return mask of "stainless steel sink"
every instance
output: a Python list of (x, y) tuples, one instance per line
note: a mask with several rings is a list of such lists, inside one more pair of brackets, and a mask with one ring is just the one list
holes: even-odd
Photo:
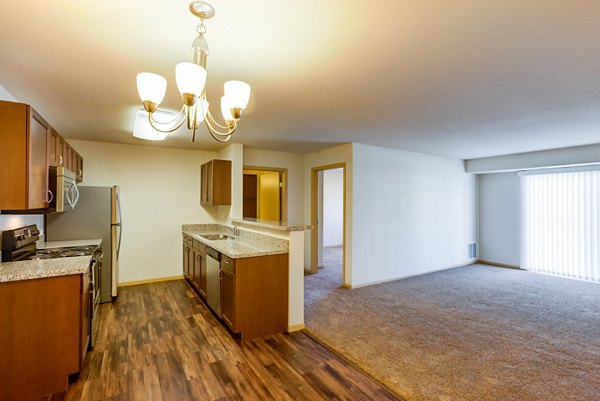
[(206, 234), (204, 235), (199, 235), (202, 237), (208, 240), (224, 240), (235, 239), (235, 238), (229, 235), (225, 234)]

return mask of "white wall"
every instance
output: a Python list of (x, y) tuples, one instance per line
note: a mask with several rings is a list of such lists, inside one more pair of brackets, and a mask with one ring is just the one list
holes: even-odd
[(119, 278), (120, 282), (133, 281), (182, 275), (181, 224), (210, 223), (215, 221), (200, 205), (200, 164), (217, 157), (215, 152), (105, 143), (71, 140), (71, 144), (84, 157), (84, 181), (81, 185), (96, 186), (120, 185), (123, 217), (123, 231)]
[(8, 90), (1, 85), (0, 86), (0, 100), (13, 101), (18, 101)]
[(323, 170), (323, 234), (323, 246), (339, 246), (343, 244), (343, 169)]
[(516, 172), (485, 174), (478, 175), (479, 187), (479, 259), (486, 261), (516, 266), (520, 265), (520, 179)]
[(464, 165), (462, 160), (359, 144), (354, 144), (353, 155), (354, 182), (353, 201), (353, 238), (352, 242), (353, 260), (352, 285), (358, 286), (435, 271), (472, 262), (468, 257), (468, 243), (476, 241), (476, 176), (464, 172)]
[(304, 199), (303, 195), (304, 189), (304, 178), (303, 174), (304, 162), (303, 156), (291, 153), (270, 151), (250, 148), (244, 148), (244, 153), (243, 157), (245, 166), (259, 167), (282, 168), (287, 169), (288, 210), (287, 215), (288, 222), (295, 224), (304, 222)]
[(467, 160), (465, 164), (467, 172), (478, 173), (513, 171), (525, 169), (564, 166), (594, 163), (600, 163), (600, 144), (589, 145), (524, 153), (484, 158)]
[(229, 160), (232, 162), (231, 179), (231, 205), (209, 206), (203, 207), (203, 210), (211, 216), (214, 221), (223, 224), (229, 224), (232, 218), (242, 218), (242, 209), (243, 195), (242, 191), (243, 173), (243, 145), (239, 144), (231, 144), (218, 152), (214, 158), (225, 160)]
[[(353, 207), (353, 144), (345, 144), (319, 151), (306, 154), (304, 158), (304, 220), (305, 224), (311, 224), (311, 178), (312, 168), (315, 168), (340, 163), (346, 163), (346, 211), (345, 232), (347, 245), (345, 248), (344, 259), (345, 265), (344, 280), (344, 284), (352, 285), (353, 257), (352, 251), (353, 247), (353, 217), (352, 213)], [(305, 262), (307, 266), (310, 262), (310, 231), (305, 231)]]

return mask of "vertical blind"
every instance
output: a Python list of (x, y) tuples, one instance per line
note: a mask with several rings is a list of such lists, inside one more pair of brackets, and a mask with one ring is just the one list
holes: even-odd
[(521, 220), (522, 228), (521, 267), (532, 271), (591, 281), (600, 281), (599, 247), (600, 233), (600, 171), (569, 172), (521, 176), (522, 213)]

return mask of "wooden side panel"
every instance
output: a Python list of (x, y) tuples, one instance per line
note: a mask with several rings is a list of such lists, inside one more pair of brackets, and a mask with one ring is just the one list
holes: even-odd
[(68, 384), (68, 374), (78, 372), (80, 349), (80, 322), (81, 306), (79, 301), (81, 288), (81, 275), (66, 276), (4, 283), (0, 284), (0, 399), (4, 401), (17, 401), (37, 399), (47, 394), (59, 392), (65, 390)]
[(2, 101), (0, 101), (0, 183), (2, 183), (2, 188), (0, 191), (0, 209), (10, 210), (25, 209), (27, 201), (27, 137), (26, 133), (27, 125), (27, 107), (25, 104)]
[(92, 298), (90, 282), (90, 275), (80, 275), (82, 281), (80, 301), (81, 314), (80, 325), (80, 344), (79, 371), (83, 369), (86, 354), (90, 345), (91, 337), (91, 308)]
[(28, 186), (28, 209), (33, 209), (44, 208), (48, 206), (48, 195), (47, 191), (48, 187), (47, 139), (49, 128), (48, 124), (32, 109), (29, 107), (30, 112), (29, 129), (29, 169), (28, 173), (29, 179)]
[(242, 335), (242, 340), (283, 332), (287, 330), (288, 316), (288, 254), (280, 254), (260, 257), (236, 259), (235, 276), (235, 285), (237, 297), (236, 302), (236, 319), (237, 327)]
[(202, 243), (197, 251), (199, 258), (200, 279), (199, 284), (199, 292), (202, 298), (206, 299), (207, 284), (206, 257), (205, 247)]

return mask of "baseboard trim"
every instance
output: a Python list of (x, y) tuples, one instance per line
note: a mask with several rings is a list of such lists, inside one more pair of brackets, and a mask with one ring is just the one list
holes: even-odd
[(455, 268), (460, 267), (471, 265), (477, 262), (473, 259), (466, 262), (455, 265), (445, 267), (428, 271), (413, 274), (405, 275), (383, 280), (353, 285), (346, 287), (354, 289), (374, 285), (381, 284), (402, 279), (404, 279), (423, 275), (438, 272)]
[(296, 323), (298, 324), (288, 325), (287, 331), (290, 332), (299, 331), (304, 329), (305, 328), (305, 324), (303, 323)]
[(522, 270), (519, 266), (501, 263), (494, 262), (485, 260), (478, 259), (476, 263), (484, 264), (497, 267), (509, 268), (513, 269)]
[(177, 276), (171, 276), (141, 280), (122, 282), (118, 284), (118, 287), (124, 287), (145, 284), (154, 283), (159, 282), (177, 280), (185, 278), (182, 274)]

